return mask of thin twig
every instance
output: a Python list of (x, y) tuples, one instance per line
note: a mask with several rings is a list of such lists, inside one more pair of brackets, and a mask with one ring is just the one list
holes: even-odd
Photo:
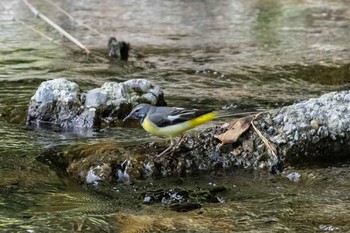
[[(71, 20), (77, 24), (86, 28), (90, 30), (104, 38), (106, 38), (109, 36), (107, 35), (102, 33), (95, 29), (90, 26), (80, 22), (77, 20), (70, 14), (58, 5), (50, 0), (44, 0), (56, 8), (64, 14)], [(139, 54), (135, 49), (131, 47), (130, 50), (134, 51), (135, 53), (139, 55)]]
[[(109, 36), (107, 35), (102, 33), (95, 29), (90, 26), (80, 22), (77, 20), (70, 14), (58, 5), (50, 0), (44, 0), (56, 8), (64, 14), (71, 20), (79, 25), (84, 27), (88, 29), (101, 36), (102, 37), (106, 38)], [(138, 55), (138, 53), (135, 49), (131, 47), (130, 50), (132, 50), (136, 52)]]
[(60, 45), (60, 43), (59, 43), (52, 38), (39, 31), (33, 27), (18, 19), (14, 17), (15, 20), (23, 25), (28, 28), (37, 33), (48, 40), (58, 45)]
[(101, 33), (95, 29), (85, 24), (78, 21), (71, 15), (66, 11), (56, 4), (54, 3), (50, 0), (44, 0), (56, 8), (64, 14), (71, 20), (79, 25), (84, 27), (90, 30), (103, 37), (105, 37), (107, 36)]
[(75, 38), (59, 26), (52, 21), (47, 17), (41, 13), (33, 6), (26, 0), (22, 0), (34, 14), (36, 16), (42, 19), (62, 34), (68, 39), (82, 49), (88, 54), (90, 54), (90, 50)]
[[(254, 122), (253, 120), (251, 123), (251, 124), (253, 128), (257, 134), (263, 142), (268, 150), (274, 157), (274, 159), (278, 159), (277, 152), (277, 150), (274, 144), (268, 141), (268, 139), (262, 135), (262, 133), (255, 127)], [(255, 118), (259, 115), (260, 115), (260, 113), (256, 115)]]
[[(23, 21), (12, 15), (12, 19), (15, 20), (15, 21), (20, 23), (26, 27), (30, 29), (36, 33), (40, 35), (45, 38), (51, 42), (55, 43), (56, 44), (60, 45), (59, 43), (52, 38), (43, 33), (31, 26), (27, 24)], [(9, 10), (4, 6), (2, 2), (0, 2), (1, 6), (5, 9), (5, 11), (9, 12)]]

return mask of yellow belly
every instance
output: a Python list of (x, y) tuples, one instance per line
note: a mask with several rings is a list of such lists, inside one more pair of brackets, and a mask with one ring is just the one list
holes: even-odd
[(186, 131), (204, 123), (213, 119), (217, 116), (217, 112), (211, 112), (209, 113), (208, 113), (188, 121), (181, 123), (173, 125), (163, 127), (159, 127), (149, 120), (147, 116), (142, 123), (143, 128), (149, 133), (157, 136), (164, 137), (173, 137)]

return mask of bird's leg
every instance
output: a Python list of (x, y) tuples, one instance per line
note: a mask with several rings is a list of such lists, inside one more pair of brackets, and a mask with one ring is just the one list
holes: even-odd
[(184, 139), (184, 135), (181, 135), (180, 139), (179, 140), (174, 147), (174, 150), (177, 150), (180, 146)]
[(173, 155), (177, 149), (179, 149), (180, 146), (184, 139), (184, 135), (181, 135), (180, 139), (175, 143), (174, 142), (173, 138), (170, 138), (171, 141), (171, 145), (158, 155), (156, 156), (159, 157), (160, 157), (164, 155), (168, 154), (169, 151), (171, 151), (171, 152), (170, 156), (174, 156)]
[(157, 155), (157, 157), (160, 157), (166, 154), (172, 149), (173, 149), (173, 147), (175, 146), (171, 145), (169, 147), (164, 150), (164, 151)]
[(174, 146), (172, 151), (171, 156), (173, 156), (173, 155), (178, 148), (179, 150), (179, 148), (181, 144), (184, 139), (184, 135), (181, 135), (180, 139), (178, 141)]
[(164, 151), (157, 155), (157, 157), (160, 157), (166, 154), (172, 149), (173, 149), (175, 145), (173, 139), (174, 138), (170, 138), (171, 142), (170, 146), (164, 150)]

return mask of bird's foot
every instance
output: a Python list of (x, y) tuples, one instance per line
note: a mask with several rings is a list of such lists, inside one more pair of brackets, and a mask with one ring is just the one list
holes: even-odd
[(176, 145), (173, 144), (171, 145), (162, 152), (156, 156), (159, 157), (160, 157), (170, 154), (170, 152), (171, 152), (172, 155), (174, 153), (172, 152), (171, 151), (172, 150), (174, 150), (174, 146)]
[(158, 153), (157, 157), (166, 156), (164, 155), (169, 155), (170, 157), (174, 154), (176, 150), (178, 150), (180, 146), (184, 139), (184, 135), (182, 135), (178, 142), (174, 144), (172, 143), (169, 147), (159, 154)]

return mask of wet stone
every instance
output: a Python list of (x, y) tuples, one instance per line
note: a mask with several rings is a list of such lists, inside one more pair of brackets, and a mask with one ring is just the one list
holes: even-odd
[(350, 94), (346, 94), (344, 97), (344, 101), (350, 102)]
[(277, 144), (282, 144), (287, 142), (284, 138), (283, 139), (281, 135), (277, 135), (272, 137), (271, 136), (271, 141)]
[(300, 180), (301, 176), (301, 174), (297, 172), (294, 172), (290, 173), (287, 175), (286, 176), (290, 181), (297, 182)]
[(111, 124), (125, 117), (133, 107), (140, 103), (148, 103), (154, 105), (166, 105), (163, 93), (161, 89), (145, 79), (132, 79), (122, 83), (110, 82), (103, 84), (100, 88), (96, 88), (84, 93), (80, 92), (79, 86), (75, 83), (62, 78), (43, 82), (32, 97), (28, 108), (26, 122), (28, 125), (47, 126), (70, 129), (93, 128), (100, 128), (104, 124)]
[(310, 131), (310, 135), (315, 135), (317, 131), (315, 130), (317, 129), (311, 129)]
[(291, 133), (293, 129), (293, 125), (291, 124), (286, 124), (285, 126), (284, 124), (283, 130), (285, 133), (286, 134), (290, 134)]
[(274, 123), (277, 124), (281, 124), (283, 120), (283, 116), (284, 115), (281, 114), (277, 115), (277, 116), (273, 118)]
[(310, 125), (304, 122), (302, 122), (299, 126), (300, 129), (302, 130), (306, 130), (311, 127), (310, 126)]
[(87, 92), (85, 96), (85, 107), (88, 108), (93, 108), (98, 107), (105, 103), (107, 99), (107, 93), (106, 93), (102, 90), (99, 88), (95, 88), (97, 89), (93, 89)]
[(298, 141), (299, 139), (299, 132), (297, 131), (295, 131), (294, 135), (294, 139), (293, 137), (294, 141)]
[(127, 61), (129, 56), (130, 44), (126, 42), (122, 41), (118, 41), (115, 37), (111, 37), (108, 41), (108, 54), (110, 58), (115, 58), (119, 59), (123, 61)]
[(329, 132), (327, 128), (328, 127), (322, 126), (318, 129), (317, 134), (318, 134), (320, 138), (324, 138), (328, 136), (329, 134)]
[(271, 126), (267, 129), (268, 134), (270, 134), (270, 135), (274, 133), (275, 132), (275, 128)]

